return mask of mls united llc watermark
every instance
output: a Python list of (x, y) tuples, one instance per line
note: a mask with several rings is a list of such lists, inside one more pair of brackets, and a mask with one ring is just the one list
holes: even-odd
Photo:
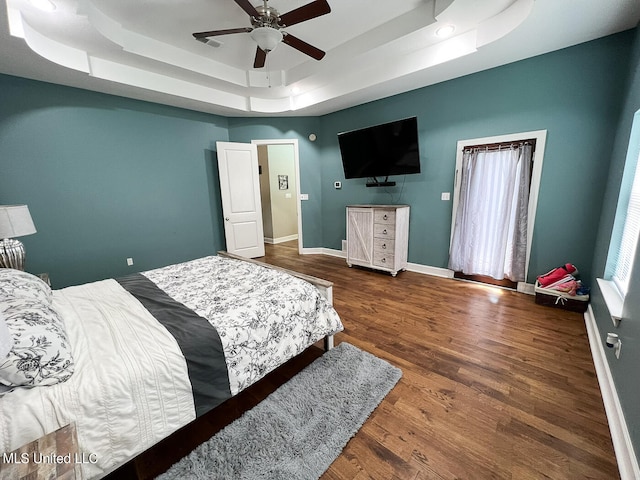
[(31, 463), (36, 464), (68, 464), (72, 463), (77, 464), (83, 464), (87, 463), (94, 464), (98, 461), (96, 454), (76, 453), (69, 453), (64, 455), (50, 454), (43, 454), (40, 452), (24, 452), (20, 453), (16, 452), (2, 453), (2, 461), (6, 464), (27, 464)]

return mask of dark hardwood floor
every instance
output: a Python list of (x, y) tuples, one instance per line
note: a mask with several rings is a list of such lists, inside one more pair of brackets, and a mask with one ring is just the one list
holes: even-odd
[[(336, 336), (336, 343), (346, 341), (389, 361), (403, 370), (403, 376), (321, 479), (618, 479), (617, 466), (582, 315), (535, 304), (532, 296), (487, 286), (401, 271), (396, 277), (355, 267), (348, 268), (344, 259), (318, 255), (298, 255), (296, 241), (275, 246), (269, 245), (262, 261), (334, 281), (334, 304), (346, 328)], [(115, 474), (119, 478), (132, 475), (147, 479), (154, 476), (263, 398), (323, 352), (314, 347), (192, 425), (186, 427)]]

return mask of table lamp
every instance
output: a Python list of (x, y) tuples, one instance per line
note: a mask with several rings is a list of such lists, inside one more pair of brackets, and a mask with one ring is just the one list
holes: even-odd
[(0, 268), (13, 268), (19, 270), (24, 270), (25, 258), (25, 250), (22, 242), (13, 238), (37, 233), (27, 206), (28, 205), (0, 205), (0, 240)]

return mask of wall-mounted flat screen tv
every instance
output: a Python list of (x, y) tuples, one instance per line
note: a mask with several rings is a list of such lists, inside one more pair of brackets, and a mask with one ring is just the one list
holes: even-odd
[(338, 134), (338, 139), (345, 177), (346, 179), (361, 178), (379, 178), (394, 175), (416, 174), (420, 172), (420, 159), (418, 139), (417, 117), (412, 117), (404, 119)]

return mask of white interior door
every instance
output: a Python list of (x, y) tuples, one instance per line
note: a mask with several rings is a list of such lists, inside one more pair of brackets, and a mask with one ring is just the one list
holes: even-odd
[(223, 142), (216, 142), (226, 243), (228, 252), (250, 258), (265, 256), (264, 239), (260, 193), (257, 149), (256, 145), (250, 144)]

